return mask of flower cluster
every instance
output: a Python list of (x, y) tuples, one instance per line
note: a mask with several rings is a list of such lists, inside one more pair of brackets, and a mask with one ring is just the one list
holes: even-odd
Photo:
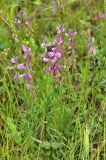
[(32, 22), (31, 18), (27, 18), (27, 16), (25, 12), (21, 10), (18, 12), (18, 16), (14, 18), (14, 23), (19, 30), (22, 30), (23, 25), (27, 25), (25, 26), (30, 27), (32, 26)]
[(49, 66), (43, 70), (45, 70), (45, 72), (49, 72), (52, 76), (53, 75), (57, 77), (60, 77), (61, 75), (60, 71), (61, 67), (61, 64), (60, 66), (59, 62), (62, 57), (62, 51), (59, 47), (58, 49), (58, 46), (53, 46), (53, 45), (49, 43), (50, 44), (45, 45), (48, 47), (44, 49), (46, 50), (45, 57), (44, 56), (43, 61), (49, 64)]
[(54, 77), (59, 77), (61, 76), (61, 72), (60, 71), (61, 67), (60, 63), (59, 63), (62, 57), (62, 52), (63, 38), (62, 33), (63, 33), (65, 29), (63, 24), (57, 27), (57, 40), (54, 40), (53, 43), (48, 43), (47, 45), (45, 41), (42, 46), (45, 48), (45, 55), (43, 59), (43, 61), (49, 64), (49, 66), (43, 70), (45, 70), (45, 72), (49, 72), (50, 74), (56, 76)]
[(101, 12), (99, 12), (94, 18), (94, 19), (96, 22), (100, 20), (101, 19), (105, 19), (105, 15)]
[(72, 38), (77, 35), (77, 32), (74, 32), (72, 28), (69, 28), (68, 34), (67, 32), (65, 35), (65, 36), (69, 38), (68, 41), (68, 49), (72, 49), (74, 46), (75, 42), (76, 41)]
[[(63, 24), (59, 25), (56, 29), (57, 29), (57, 39), (54, 40), (53, 43), (49, 43), (47, 44), (45, 40), (42, 44), (42, 47), (45, 48), (45, 55), (43, 59), (44, 62), (48, 64), (48, 67), (44, 69), (45, 71), (51, 73), (49, 74), (56, 76), (54, 77), (59, 77), (61, 76), (61, 72), (60, 71), (62, 67), (61, 63), (64, 58), (66, 53), (70, 52), (68, 51), (74, 48), (75, 39), (74, 41), (73, 37), (78, 33), (76, 32), (75, 32), (70, 28), (68, 32), (64, 34), (65, 30), (65, 28)], [(66, 44), (64, 43), (67, 42)], [(68, 40), (68, 42), (66, 41)], [(68, 36), (68, 39), (67, 38)], [(64, 53), (65, 51), (65, 54)]]
[(22, 51), (24, 54), (23, 61), (25, 62), (21, 63), (18, 63), (19, 59), (20, 58), (16, 57), (11, 58), (11, 60), (12, 66), (8, 68), (11, 70), (15, 71), (14, 80), (16, 82), (20, 82), (18, 81), (22, 78), (25, 79), (25, 84), (31, 91), (33, 88), (33, 86), (31, 84), (33, 79), (32, 78), (31, 73), (32, 69), (31, 62), (32, 55), (31, 52), (31, 48), (29, 46), (25, 45), (22, 46)]
[(54, 0), (52, 3), (53, 8), (52, 11), (53, 15), (55, 15), (57, 11), (58, 10), (62, 10), (63, 9), (63, 5), (61, 1), (59, 0)]

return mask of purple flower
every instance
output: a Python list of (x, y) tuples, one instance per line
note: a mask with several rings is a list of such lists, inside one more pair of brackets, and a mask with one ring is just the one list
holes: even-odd
[(44, 69), (45, 72), (50, 72), (52, 68), (51, 64), (49, 67)]
[(29, 27), (33, 26), (32, 25), (32, 20), (33, 19), (29, 18), (25, 20), (25, 24)]
[(73, 39), (69, 39), (68, 44), (69, 46), (70, 44), (73, 48), (75, 41)]
[(69, 37), (69, 34), (67, 33), (64, 34), (66, 35), (64, 36)]
[(50, 60), (47, 58), (43, 58), (44, 63), (45, 62), (48, 62)]
[(63, 9), (63, 5), (60, 5), (59, 8), (60, 10)]
[(57, 11), (56, 8), (53, 8), (52, 11), (53, 14), (56, 14)]
[(19, 76), (22, 78), (25, 78), (27, 82), (32, 81), (32, 77), (29, 73), (25, 73)]
[(52, 5), (56, 5), (56, 1), (54, 1), (53, 0)]
[(25, 65), (25, 69), (28, 70), (29, 68), (29, 66), (27, 62)]
[(57, 48), (56, 50), (56, 47), (53, 47), (52, 50), (54, 52), (56, 52)]
[(25, 45), (22, 46), (22, 51), (25, 53), (30, 53), (31, 49), (29, 46)]
[(19, 71), (23, 69), (25, 69), (25, 67), (23, 63), (22, 64), (18, 64), (17, 68)]
[(58, 39), (59, 37), (58, 44), (58, 45), (62, 45), (63, 43), (63, 38), (61, 34), (58, 34)]
[(54, 40), (53, 43), (55, 46), (57, 44), (57, 40)]
[(27, 53), (29, 54), (25, 54), (24, 58), (26, 58), (24, 59), (28, 61), (31, 60), (32, 56), (32, 54), (31, 53)]
[(98, 16), (95, 16), (94, 19), (96, 22), (100, 19), (99, 18)]
[(62, 56), (61, 52), (57, 52), (57, 55), (55, 55), (59, 58), (63, 57)]
[(48, 57), (51, 58), (54, 56), (54, 52), (48, 52)]
[(105, 17), (105, 16), (101, 11), (99, 14), (99, 18), (102, 19), (106, 18)]
[(20, 10), (19, 13), (20, 16), (25, 17), (26, 15), (26, 13), (24, 11)]
[(14, 24), (18, 25), (22, 23), (19, 19), (15, 18), (14, 19)]
[(61, 74), (58, 69), (55, 73), (55, 74), (57, 78), (61, 77)]
[(30, 91), (34, 90), (36, 88), (30, 84), (27, 83), (26, 85)]
[(75, 32), (74, 31), (73, 36), (77, 35), (77, 32)]
[(88, 44), (88, 52), (91, 56), (92, 55), (96, 53), (95, 47), (94, 49), (93, 46), (90, 44)]
[(54, 71), (60, 70), (61, 68), (61, 66), (59, 65), (55, 66), (54, 67)]
[(77, 33), (78, 32), (73, 32), (73, 29), (71, 27), (68, 32), (69, 33), (65, 33), (66, 38), (67, 37), (71, 36), (75, 36)]
[(15, 57), (11, 58), (11, 63), (15, 64), (16, 62), (17, 64), (18, 58), (19, 57)]
[(57, 62), (58, 60), (57, 56), (56, 58), (55, 56), (52, 60), (52, 62), (53, 64)]
[(65, 28), (64, 29), (64, 24), (62, 24), (58, 26), (57, 29), (58, 33), (60, 33), (64, 32)]
[(14, 81), (17, 82), (19, 81), (19, 79), (17, 75), (14, 76)]
[(106, 16), (102, 14), (100, 17), (102, 19), (106, 18), (104, 17)]
[(74, 29), (70, 28), (68, 33), (70, 34), (68, 35), (73, 35), (73, 30)]

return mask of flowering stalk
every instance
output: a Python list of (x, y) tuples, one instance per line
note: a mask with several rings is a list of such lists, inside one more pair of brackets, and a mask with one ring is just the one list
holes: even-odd
[[(45, 55), (43, 59), (44, 62), (48, 64), (48, 67), (44, 69), (45, 72), (49, 72), (50, 74), (55, 76), (56, 77), (60, 77), (61, 75), (61, 70), (63, 66), (62, 67), (61, 63), (64, 58), (66, 54), (67, 56), (69, 51), (70, 50), (74, 49), (75, 40), (73, 38), (77, 33), (78, 32), (73, 32), (73, 30), (71, 29), (69, 29), (68, 33), (66, 33), (64, 34), (65, 29), (63, 24), (61, 24), (61, 25), (57, 27), (57, 39), (55, 39), (52, 43), (48, 43), (48, 45), (45, 40), (42, 44), (43, 48), (45, 48)], [(66, 40), (67, 42), (67, 38), (68, 36), (68, 41), (67, 45), (68, 44), (67, 48), (65, 48), (65, 38), (66, 36)]]
[(32, 90), (33, 88), (32, 83), (33, 79), (31, 73), (32, 69), (31, 62), (32, 56), (31, 52), (31, 48), (29, 46), (25, 45), (22, 46), (22, 51), (24, 54), (23, 61), (25, 62), (21, 63), (18, 63), (18, 57), (15, 57), (11, 58), (11, 64), (12, 62), (13, 66), (9, 67), (9, 69), (15, 71), (16, 75), (15, 73), (13, 80), (14, 79), (15, 82), (19, 82), (19, 81), (22, 77), (25, 81), (25, 85), (30, 89), (28, 90)]
[(32, 26), (32, 22), (31, 18), (27, 18), (27, 16), (26, 12), (25, 12), (22, 10), (21, 9), (18, 13), (18, 16), (14, 18), (14, 22), (15, 26), (19, 29), (17, 30), (22, 30), (23, 28), (23, 26), (27, 26), (28, 28)]
[(52, 3), (53, 8), (52, 11), (53, 15), (57, 15), (56, 14), (59, 10), (63, 19), (63, 9), (64, 5), (62, 1), (60, 0), (54, 0)]

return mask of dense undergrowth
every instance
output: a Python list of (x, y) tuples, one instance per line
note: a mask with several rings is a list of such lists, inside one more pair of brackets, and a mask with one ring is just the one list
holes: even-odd
[(52, 1), (46, 0), (30, 0), (26, 1), (12, 0), (1, 0), (0, 5), (0, 159), (3, 160), (105, 160), (106, 156), (105, 149), (105, 140), (106, 136), (105, 131), (105, 119), (106, 113), (105, 109), (106, 105), (106, 13), (106, 2), (102, 0), (101, 1), (93, 0), (56, 0)]

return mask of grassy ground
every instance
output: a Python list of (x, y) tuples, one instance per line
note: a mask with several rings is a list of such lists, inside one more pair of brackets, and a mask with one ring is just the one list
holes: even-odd
[[(106, 26), (106, 19), (101, 19), (95, 22), (94, 18), (99, 12), (106, 13), (106, 2), (102, 0), (101, 1), (93, 0), (86, 1), (76, 0), (67, 0), (65, 6), (62, 11), (57, 11), (57, 15), (53, 17), (51, 1), (43, 0), (24, 1), (10, 0), (7, 1), (1, 0), (0, 9), (0, 160), (106, 160), (105, 145), (106, 132), (105, 126), (106, 106)], [(66, 59), (62, 60), (63, 67), (61, 70), (61, 78), (57, 79), (47, 73), (45, 73), (43, 69), (46, 65), (43, 61), (44, 51), (41, 47), (41, 44), (44, 37), (50, 42), (56, 38), (56, 27), (64, 23), (66, 30), (71, 26), (77, 32), (74, 53)], [(23, 81), (16, 83), (13, 80), (13, 72), (8, 69), (11, 64), (10, 59), (15, 56), (20, 56), (20, 62), (21, 64), (23, 55), (21, 51), (21, 46), (26, 44), (31, 47), (33, 56), (32, 61), (32, 66), (33, 86), (36, 88), (32, 91), (28, 90)], [(23, 26), (23, 30), (21, 31), (17, 28), (13, 22), (14, 18), (18, 15), (18, 11), (19, 7), (26, 12), (28, 16), (32, 19), (32, 24), (30, 28)], [(91, 41), (92, 37), (95, 37), (95, 41), (93, 44), (96, 53), (89, 57), (87, 46)], [(73, 63), (71, 69), (67, 68), (68, 61)], [(68, 46), (66, 42), (64, 46)], [(64, 52), (66, 52), (66, 48), (64, 48)]]

